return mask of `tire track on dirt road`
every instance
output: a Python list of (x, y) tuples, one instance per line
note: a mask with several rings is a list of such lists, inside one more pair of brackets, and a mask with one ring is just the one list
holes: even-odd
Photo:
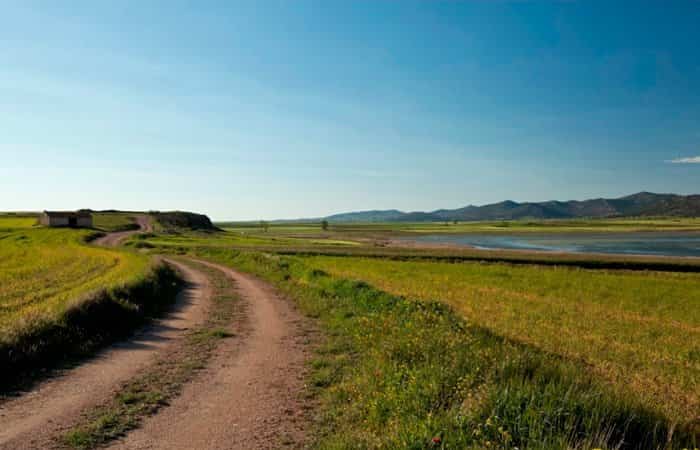
[[(60, 437), (80, 424), (87, 413), (110, 402), (128, 381), (151, 370), (156, 360), (184, 343), (187, 330), (203, 325), (209, 314), (214, 288), (208, 274), (193, 266), (199, 264), (221, 272), (236, 289), (244, 311), (243, 318), (232, 325), (230, 331), (238, 338), (221, 340), (204, 370), (184, 385), (181, 395), (153, 416), (143, 421), (143, 426), (113, 444), (113, 448), (222, 449), (275, 448), (305, 441), (306, 407), (301, 397), (304, 388), (305, 364), (310, 355), (308, 323), (287, 299), (280, 297), (271, 286), (253, 277), (214, 263), (183, 258), (177, 261), (165, 258), (166, 262), (179, 270), (187, 283), (172, 309), (165, 317), (138, 331), (133, 337), (110, 346), (77, 366), (60, 372), (15, 397), (0, 400), (0, 449), (46, 449), (62, 447)], [(131, 235), (152, 229), (149, 216), (136, 216), (141, 229), (109, 234), (95, 241), (100, 246), (118, 246)]]
[(286, 298), (280, 297), (271, 286), (251, 276), (218, 264), (197, 260), (196, 262), (220, 271), (236, 284), (239, 297), (247, 308), (248, 329), (242, 339), (230, 339), (220, 345), (208, 368), (197, 379), (186, 386), (180, 396), (158, 414), (145, 420), (142, 426), (109, 448), (118, 449), (271, 449), (289, 445), (301, 445), (305, 438), (306, 406), (301, 398), (304, 387), (305, 367), (310, 355), (308, 342), (310, 330), (307, 323)]

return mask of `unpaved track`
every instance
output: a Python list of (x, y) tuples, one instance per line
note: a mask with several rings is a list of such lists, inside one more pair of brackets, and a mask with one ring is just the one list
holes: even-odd
[(136, 222), (139, 226), (139, 230), (133, 230), (110, 233), (93, 241), (95, 245), (107, 247), (114, 247), (118, 246), (129, 237), (137, 233), (147, 232), (151, 232), (153, 228), (152, 229), (151, 217), (142, 214), (134, 216)]
[(280, 298), (270, 286), (253, 277), (219, 265), (198, 260), (200, 263), (223, 272), (236, 283), (239, 295), (246, 306), (248, 319), (247, 332), (239, 339), (228, 339), (219, 347), (207, 370), (185, 388), (182, 394), (157, 415), (146, 420), (143, 426), (112, 446), (117, 449), (270, 449), (283, 447), (285, 443), (299, 443), (304, 439), (304, 403), (300, 400), (304, 384), (304, 368), (309, 356), (307, 324), (286, 299)]
[(163, 351), (183, 337), (186, 330), (204, 321), (212, 291), (205, 275), (181, 263), (168, 261), (181, 270), (188, 284), (180, 294), (172, 311), (167, 316), (142, 330), (129, 340), (116, 344), (85, 363), (39, 385), (30, 392), (0, 404), (0, 449), (40, 449), (51, 448), (55, 445), (54, 438), (75, 424), (81, 413), (112, 398), (120, 385), (151, 364), (159, 352)]

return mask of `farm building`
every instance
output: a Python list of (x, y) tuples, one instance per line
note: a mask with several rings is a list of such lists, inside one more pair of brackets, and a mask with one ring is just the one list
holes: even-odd
[(85, 228), (91, 228), (93, 224), (92, 216), (91, 212), (83, 211), (72, 212), (68, 211), (44, 211), (39, 218), (39, 222), (43, 225), (51, 227), (62, 227)]

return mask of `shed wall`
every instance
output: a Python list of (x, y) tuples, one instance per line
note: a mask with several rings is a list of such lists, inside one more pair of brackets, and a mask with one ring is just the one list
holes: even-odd
[(68, 226), (69, 224), (69, 219), (66, 217), (51, 217), (50, 215), (49, 220), (49, 226), (53, 226), (57, 227), (62, 226)]
[(91, 228), (93, 223), (92, 218), (93, 217), (88, 216), (86, 217), (80, 217), (77, 219), (77, 223), (78, 227)]

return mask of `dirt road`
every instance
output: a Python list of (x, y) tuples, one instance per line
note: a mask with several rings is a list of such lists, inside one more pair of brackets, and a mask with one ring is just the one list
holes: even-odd
[(304, 384), (304, 368), (309, 356), (307, 324), (288, 302), (277, 295), (271, 287), (255, 278), (216, 264), (199, 262), (224, 273), (237, 285), (239, 295), (248, 309), (248, 330), (242, 340), (228, 340), (222, 345), (205, 373), (186, 387), (181, 395), (159, 414), (147, 420), (143, 426), (112, 447), (116, 449), (271, 449), (302, 441), (304, 436), (304, 405), (300, 399)]
[[(145, 420), (142, 427), (113, 444), (113, 448), (134, 449), (267, 449), (304, 441), (305, 406), (301, 400), (305, 363), (309, 357), (307, 324), (290, 303), (276, 294), (272, 287), (254, 278), (223, 266), (201, 261), (199, 263), (223, 272), (235, 286), (245, 312), (243, 322), (231, 330), (238, 338), (222, 340), (205, 370), (184, 387), (182, 394), (156, 415)], [(48, 449), (58, 446), (57, 438), (77, 424), (83, 413), (111, 399), (123, 383), (149, 368), (158, 355), (183, 342), (186, 330), (205, 320), (213, 289), (207, 275), (190, 264), (167, 260), (180, 269), (188, 282), (188, 287), (181, 293), (173, 312), (125, 342), (113, 346), (87, 362), (41, 384), (32, 391), (0, 404), (0, 449)]]
[(134, 217), (136, 222), (139, 226), (139, 229), (119, 232), (109, 233), (104, 236), (94, 240), (93, 243), (96, 245), (108, 247), (116, 247), (129, 237), (137, 233), (150, 232), (153, 230), (151, 219), (149, 216), (141, 214)]
[(202, 322), (205, 318), (211, 291), (207, 278), (200, 272), (178, 262), (169, 261), (180, 269), (188, 285), (181, 293), (173, 309), (167, 316), (144, 329), (125, 342), (119, 343), (100, 353), (95, 357), (79, 366), (42, 383), (30, 392), (0, 404), (0, 449), (41, 449), (51, 448), (55, 445), (54, 438), (75, 424), (83, 411), (110, 399), (121, 384), (151, 364), (157, 354), (182, 338), (186, 330)]

